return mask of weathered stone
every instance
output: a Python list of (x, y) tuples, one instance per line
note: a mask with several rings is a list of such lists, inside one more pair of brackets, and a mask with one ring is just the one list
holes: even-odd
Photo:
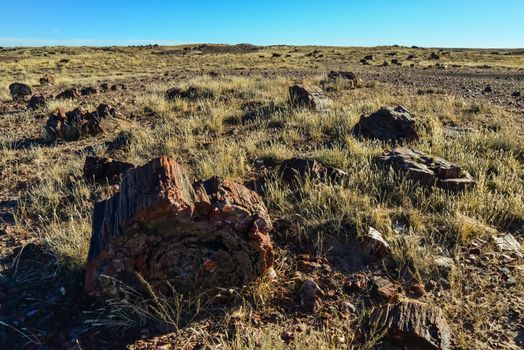
[(186, 89), (172, 88), (166, 91), (166, 99), (175, 99), (179, 98), (193, 100), (213, 98), (214, 96), (213, 92), (210, 90), (191, 86)]
[(294, 106), (305, 106), (309, 108), (313, 109), (319, 112), (324, 112), (329, 111), (330, 100), (325, 96), (321, 88), (315, 86), (299, 85), (294, 85), (289, 88), (289, 93), (290, 103)]
[(68, 88), (56, 96), (57, 99), (76, 99), (80, 97), (81, 95), (79, 90), (77, 89), (79, 88)]
[(115, 91), (126, 90), (126, 85), (121, 83), (116, 83), (118, 84), (113, 84), (110, 88), (111, 91)]
[(32, 94), (32, 90), (30, 86), (26, 84), (20, 83), (13, 83), (9, 85), (9, 87), (10, 93), (14, 101), (15, 100), (22, 100), (26, 98), (27, 96), (31, 96)]
[(376, 57), (372, 54), (368, 55), (367, 54), (364, 58), (364, 60), (374, 60), (375, 58)]
[(353, 72), (335, 71), (331, 71), (328, 75), (328, 79), (334, 82), (338, 80), (343, 80), (347, 81), (350, 85), (350, 88), (355, 88), (357, 85), (357, 76)]
[(411, 114), (403, 106), (398, 106), (394, 108), (388, 107), (382, 107), (381, 109), (367, 117), (363, 114), (353, 130), (355, 134), (370, 138), (375, 138), (384, 141), (414, 141), (419, 140), (419, 136), (415, 129), (415, 122)]
[(497, 247), (500, 251), (504, 252), (519, 258), (523, 258), (524, 256), (522, 252), (521, 247), (518, 241), (517, 241), (512, 234), (507, 234), (503, 236), (492, 236), (492, 238)]
[(366, 249), (368, 253), (377, 257), (382, 257), (391, 254), (391, 248), (383, 237), (381, 233), (372, 227), (369, 227), (368, 232), (364, 237), (364, 241)]
[(120, 292), (118, 281), (144, 292), (144, 279), (155, 292), (168, 293), (171, 289), (169, 283), (177, 292), (190, 293), (245, 285), (265, 273), (273, 264), (273, 250), (270, 238), (271, 222), (266, 208), (259, 196), (243, 186), (228, 180), (216, 177), (191, 185), (178, 163), (166, 157), (152, 160), (143, 166), (128, 170), (120, 186), (120, 192), (110, 198), (95, 205), (93, 219), (93, 228), (88, 260), (85, 289), (88, 294), (114, 296)]
[(100, 85), (101, 89), (106, 91), (110, 89), (109, 83), (105, 82)]
[(55, 79), (52, 75), (46, 74), (44, 76), (39, 79), (39, 81), (40, 85), (45, 86), (50, 85), (54, 85), (55, 83)]
[(409, 60), (413, 60), (417, 57), (415, 55), (411, 54), (409, 55), (408, 55), (406, 59)]
[(451, 330), (445, 318), (440, 309), (428, 305), (414, 300), (406, 300), (395, 304), (388, 304), (374, 309), (370, 317), (370, 324), (374, 327), (377, 332), (386, 332), (385, 337), (392, 342), (401, 346), (406, 349), (417, 350), (448, 350), (452, 348), (451, 341)]
[(400, 295), (400, 291), (401, 287), (396, 283), (391, 282), (389, 279), (384, 278), (380, 276), (375, 276), (373, 279), (373, 290), (378, 296), (386, 301), (386, 302), (391, 303), (398, 301)]
[(98, 89), (94, 87), (90, 86), (86, 87), (85, 87), (80, 90), (80, 94), (83, 96), (93, 95), (94, 94), (98, 94)]
[(37, 109), (45, 106), (46, 104), (46, 97), (42, 95), (35, 95), (33, 96), (32, 96), (28, 103), (28, 108), (32, 110), (36, 110)]
[(429, 59), (434, 60), (439, 60), (440, 58), (440, 54), (439, 56), (436, 52), (432, 52), (429, 58)]
[(320, 296), (323, 292), (316, 282), (311, 279), (305, 279), (302, 284), (299, 291), (300, 303), (301, 307), (307, 312), (315, 312), (319, 310), (320, 304)]
[(362, 292), (366, 290), (368, 283), (368, 279), (366, 275), (362, 273), (354, 273), (349, 275), (347, 280), (344, 286), (347, 291), (354, 292)]
[(296, 184), (297, 181), (302, 181), (308, 178), (326, 181), (331, 181), (336, 183), (341, 181), (349, 175), (347, 173), (340, 169), (329, 166), (325, 166), (315, 160), (296, 158), (291, 158), (282, 162), (279, 171), (281, 177), (283, 181), (289, 184)]
[(512, 97), (519, 97), (521, 96), (521, 92), (519, 91), (515, 91), (512, 93)]
[(491, 85), (487, 85), (484, 89), (483, 91), (486, 93), (489, 93), (493, 92), (493, 89)]
[(110, 106), (104, 104), (100, 104), (95, 112), (89, 112), (82, 108), (77, 108), (74, 110), (66, 113), (63, 109), (58, 109), (50, 115), (45, 127), (46, 139), (51, 142), (60, 139), (68, 141), (73, 141), (88, 135), (95, 135), (104, 132), (103, 120), (110, 116), (116, 115), (116, 111), (112, 110)]
[(133, 164), (112, 159), (105, 157), (97, 157), (87, 156), (83, 168), (83, 174), (85, 179), (90, 182), (106, 183), (113, 184), (119, 184), (122, 176), (127, 170), (135, 167)]
[(403, 173), (411, 180), (428, 187), (435, 186), (454, 192), (460, 192), (474, 187), (475, 183), (471, 175), (458, 166), (438, 157), (428, 155), (420, 151), (403, 147), (396, 147), (391, 151), (375, 157), (375, 161), (385, 168), (391, 167), (395, 171)]

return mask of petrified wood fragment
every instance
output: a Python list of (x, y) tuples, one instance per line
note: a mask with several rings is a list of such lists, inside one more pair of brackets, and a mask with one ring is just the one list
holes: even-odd
[(354, 132), (355, 134), (363, 137), (372, 138), (384, 141), (414, 141), (419, 140), (419, 136), (414, 126), (415, 122), (411, 114), (406, 109), (401, 106), (394, 107), (396, 108), (384, 107), (369, 116), (362, 115), (359, 122), (355, 125)]
[(441, 311), (437, 308), (423, 303), (411, 300), (406, 300), (395, 304), (388, 304), (381, 307), (375, 308), (370, 317), (370, 323), (380, 332), (385, 332), (388, 339), (406, 349), (421, 350), (444, 350), (451, 349), (451, 331), (449, 326)]
[(396, 147), (391, 151), (375, 157), (375, 161), (384, 167), (391, 167), (394, 171), (398, 171), (406, 174), (408, 178), (425, 186), (436, 186), (450, 191), (457, 192), (472, 188), (476, 184), (472, 176), (460, 167), (441, 158), (428, 155), (420, 151), (403, 147)]
[(87, 156), (83, 168), (83, 173), (84, 177), (87, 181), (92, 182), (115, 184), (119, 184), (122, 176), (127, 170), (135, 167), (133, 164), (116, 160), (106, 157), (99, 157)]
[(315, 110), (318, 112), (325, 112), (330, 110), (329, 106), (331, 102), (324, 94), (321, 88), (316, 86), (300, 85), (294, 85), (289, 88), (289, 99), (291, 104), (295, 106), (305, 106)]
[(213, 290), (218, 287), (242, 286), (262, 275), (273, 264), (273, 250), (269, 235), (271, 223), (267, 210), (259, 196), (243, 186), (228, 180), (216, 177), (191, 185), (178, 163), (166, 157), (152, 160), (143, 166), (128, 170), (122, 181), (119, 192), (107, 200), (97, 203), (94, 209), (92, 233), (85, 284), (86, 293), (97, 295), (113, 296), (118, 294), (120, 282), (142, 292), (145, 280), (155, 292), (168, 293), (171, 285), (176, 291), (184, 293)]

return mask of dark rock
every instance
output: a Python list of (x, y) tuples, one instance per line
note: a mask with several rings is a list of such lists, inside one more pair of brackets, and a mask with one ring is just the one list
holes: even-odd
[(352, 88), (356, 88), (357, 84), (357, 78), (356, 74), (352, 72), (336, 71), (331, 71), (328, 75), (328, 79), (334, 82), (338, 80), (344, 80), (350, 83), (350, 87)]
[(371, 61), (375, 59), (375, 56), (372, 54), (368, 55), (367, 54), (364, 58), (364, 60), (368, 61), (372, 60)]
[(40, 78), (39, 81), (40, 85), (44, 86), (53, 85), (55, 84), (55, 78), (51, 75), (47, 74)]
[(179, 88), (172, 88), (166, 91), (166, 99), (175, 99), (179, 98), (192, 100), (205, 99), (213, 98), (215, 96), (211, 90), (199, 88), (191, 86), (184, 90)]
[(406, 59), (409, 60), (413, 60), (417, 57), (415, 55), (411, 54), (412, 55), (408, 55)]
[(110, 89), (110, 87), (108, 83), (106, 82), (105, 82), (100, 85), (101, 89), (106, 91)]
[(356, 125), (354, 129), (354, 134), (370, 138), (375, 138), (384, 141), (415, 141), (419, 140), (419, 136), (414, 127), (415, 122), (411, 114), (406, 109), (401, 106), (394, 107), (396, 108), (384, 107), (367, 117), (362, 115), (359, 122)]
[(289, 88), (289, 98), (291, 105), (296, 106), (305, 106), (315, 110), (319, 112), (324, 112), (329, 111), (330, 100), (325, 96), (321, 88), (315, 86), (301, 85), (294, 85)]
[(37, 109), (45, 106), (47, 102), (46, 99), (46, 97), (42, 95), (36, 95), (32, 96), (28, 103), (28, 108), (32, 110), (36, 110)]
[(78, 88), (68, 88), (56, 96), (57, 99), (75, 99), (80, 98), (81, 94)]
[[(93, 217), (93, 228), (86, 275), (85, 289), (88, 294), (114, 296), (120, 293), (120, 282), (146, 294), (150, 288), (156, 293), (166, 294), (171, 291), (168, 281), (177, 292), (190, 293), (243, 286), (265, 273), (273, 264), (273, 250), (269, 235), (272, 227), (267, 210), (260, 197), (243, 186), (228, 180), (216, 177), (191, 185), (179, 164), (165, 156), (152, 160), (143, 166), (128, 170), (120, 186), (120, 193), (95, 205)], [(144, 279), (149, 285), (144, 286)]]
[(110, 87), (110, 90), (113, 91), (117, 91), (126, 90), (126, 85), (121, 83), (117, 83), (119, 84), (115, 84)]
[(135, 167), (133, 164), (112, 159), (105, 157), (97, 157), (87, 156), (83, 168), (83, 177), (89, 182), (105, 183), (114, 184), (119, 184), (122, 176), (127, 170)]
[(278, 58), (282, 56), (282, 55), (277, 53), (273, 53), (272, 56), (272, 58)]
[(396, 344), (401, 346), (406, 349), (417, 350), (449, 350), (452, 348), (451, 341), (451, 330), (443, 314), (439, 309), (417, 301), (405, 300), (393, 305), (389, 304), (378, 307), (374, 309), (370, 317), (370, 323), (378, 333), (385, 332), (385, 338)]
[(471, 175), (458, 166), (451, 163), (441, 158), (427, 155), (420, 151), (403, 147), (396, 147), (391, 151), (375, 157), (375, 161), (385, 168), (391, 167), (394, 171), (402, 172), (411, 180), (428, 187), (435, 186), (454, 192), (460, 192), (474, 187), (475, 183)]
[(440, 58), (440, 54), (439, 56), (436, 52), (432, 52), (430, 56), (429, 55), (429, 59), (434, 60), (439, 60)]
[(492, 89), (491, 85), (487, 85), (484, 89), (483, 91), (486, 93), (494, 92), (493, 91), (493, 87)]
[(340, 182), (349, 175), (347, 173), (340, 169), (328, 166), (325, 166), (315, 160), (296, 158), (291, 158), (284, 161), (281, 165), (279, 171), (281, 177), (283, 181), (289, 184), (297, 184), (297, 182), (303, 181), (308, 177), (312, 179), (316, 179), (325, 181)]
[(387, 67), (391, 65), (390, 64), (386, 59), (382, 64), (383, 67)]
[(519, 97), (521, 96), (521, 92), (520, 91), (516, 91), (512, 93), (512, 96), (515, 97)]
[(98, 94), (98, 89), (94, 87), (90, 86), (81, 89), (80, 92), (82, 96), (86, 96), (96, 94)]
[(22, 100), (26, 98), (27, 96), (31, 96), (32, 94), (32, 90), (30, 86), (26, 84), (20, 83), (13, 83), (9, 85), (9, 87), (10, 93), (14, 101), (15, 100)]
[(300, 303), (301, 307), (307, 312), (311, 313), (319, 310), (321, 301), (320, 300), (320, 295), (324, 294), (316, 282), (311, 279), (306, 279), (302, 284), (299, 291)]

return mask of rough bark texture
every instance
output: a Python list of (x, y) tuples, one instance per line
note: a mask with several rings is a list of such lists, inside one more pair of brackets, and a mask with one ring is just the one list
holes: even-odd
[(402, 346), (407, 349), (427, 350), (444, 350), (451, 349), (451, 331), (447, 322), (439, 309), (416, 301), (407, 300), (394, 304), (389, 304), (375, 309), (372, 313), (370, 319), (371, 324), (377, 327), (379, 331), (385, 331), (388, 339), (397, 344)]
[(142, 277), (156, 292), (169, 293), (169, 284), (179, 292), (184, 293), (245, 285), (264, 273), (273, 264), (273, 250), (269, 235), (271, 224), (267, 210), (259, 196), (243, 186), (225, 179), (215, 177), (208, 180), (191, 185), (179, 165), (166, 156), (153, 160), (143, 166), (129, 170), (121, 183), (120, 192), (109, 199), (96, 204), (93, 217), (93, 229), (86, 276), (85, 289), (88, 294), (113, 296), (119, 293), (118, 280), (138, 290), (143, 290)]
[(406, 109), (401, 106), (394, 107), (396, 108), (384, 107), (367, 117), (363, 115), (361, 117), (354, 129), (355, 134), (370, 138), (373, 138), (385, 141), (412, 141), (419, 140), (419, 136), (414, 128), (415, 122), (411, 115)]
[(430, 156), (420, 151), (403, 147), (397, 147), (390, 151), (378, 156), (374, 159), (384, 167), (391, 167), (393, 170), (403, 172), (412, 180), (426, 186), (431, 186), (435, 185), (440, 188), (455, 192), (463, 191), (472, 187), (476, 184), (471, 175), (458, 166), (438, 157)]
[(325, 96), (321, 88), (315, 86), (299, 85), (294, 85), (289, 88), (290, 101), (292, 105), (301, 106), (306, 106), (319, 112), (329, 111), (330, 100)]

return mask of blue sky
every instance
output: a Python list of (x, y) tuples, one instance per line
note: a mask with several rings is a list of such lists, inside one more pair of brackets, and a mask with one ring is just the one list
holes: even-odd
[(366, 46), (399, 44), (440, 47), (524, 47), (524, 0), (337, 0), (301, 0), (218, 1), (164, 0), (160, 1), (82, 0), (55, 1), (47, 0), (0, 0), (0, 46), (85, 45), (89, 46), (108, 45), (210, 43), (250, 43), (264, 45), (272, 44)]

